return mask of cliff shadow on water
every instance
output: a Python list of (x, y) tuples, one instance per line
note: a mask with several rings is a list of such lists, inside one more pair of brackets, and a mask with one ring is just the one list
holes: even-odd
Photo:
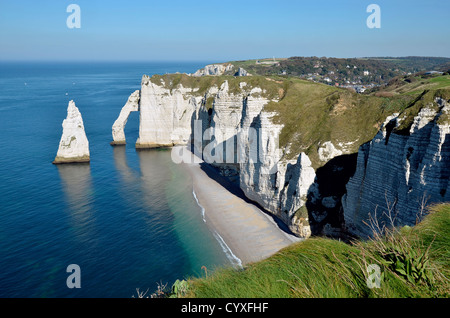
[(317, 169), (314, 183), (309, 187), (306, 204), (306, 207), (312, 235), (324, 235), (343, 238), (346, 234), (343, 232), (344, 226), (344, 213), (341, 201), (342, 197), (346, 192), (346, 185), (351, 177), (353, 176), (356, 170), (357, 159), (358, 153), (352, 153), (338, 156), (330, 160), (323, 166)]

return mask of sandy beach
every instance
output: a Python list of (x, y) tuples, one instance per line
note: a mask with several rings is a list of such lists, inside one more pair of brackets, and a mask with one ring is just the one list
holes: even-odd
[(197, 158), (198, 163), (182, 163), (192, 176), (194, 193), (199, 204), (203, 209), (205, 222), (216, 235), (218, 241), (225, 244), (225, 248), (229, 250), (229, 257), (235, 265), (244, 265), (264, 259), (281, 249), (301, 239), (282, 230), (272, 216), (264, 212), (246, 199), (240, 189), (218, 173), (215, 168), (203, 162)]

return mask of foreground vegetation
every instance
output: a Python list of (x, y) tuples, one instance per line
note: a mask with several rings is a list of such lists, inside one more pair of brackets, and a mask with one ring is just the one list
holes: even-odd
[[(291, 245), (265, 260), (251, 264), (241, 271), (231, 268), (219, 270), (209, 277), (187, 280), (188, 286), (180, 296), (188, 297), (249, 298), (272, 297), (288, 298), (293, 297), (346, 297), (449, 297), (450, 293), (449, 275), (450, 267), (450, 248), (449, 244), (450, 218), (450, 204), (442, 204), (430, 208), (429, 213), (422, 222), (414, 227), (405, 227), (397, 229), (388, 229), (381, 235), (375, 235), (371, 240), (354, 242), (350, 244), (326, 238), (313, 238)], [(369, 288), (372, 273), (367, 271), (368, 264), (374, 264), (380, 267), (381, 273), (380, 288)]]

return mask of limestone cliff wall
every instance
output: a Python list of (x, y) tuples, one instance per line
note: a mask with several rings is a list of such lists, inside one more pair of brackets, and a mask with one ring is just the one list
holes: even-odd
[(140, 115), (139, 138), (136, 144), (136, 148), (148, 148), (166, 146), (171, 146), (179, 144), (185, 144), (189, 141), (191, 130), (191, 116), (198, 106), (195, 99), (192, 94), (194, 91), (181, 85), (172, 90), (166, 88), (162, 85), (153, 84), (149, 77), (144, 76), (141, 83), (140, 104)]
[(190, 76), (198, 77), (201, 76), (215, 76), (222, 75), (227, 72), (231, 71), (233, 69), (233, 65), (231, 64), (210, 64), (212, 65), (207, 65), (203, 68), (198, 70)]
[(397, 114), (388, 118), (382, 128), (372, 141), (360, 147), (358, 154), (356, 172), (347, 185), (347, 191), (342, 200), (346, 228), (351, 232), (361, 236), (366, 236), (370, 234), (370, 228), (363, 223), (368, 221), (368, 213), (375, 217), (375, 211), (380, 224), (390, 225), (390, 221), (385, 214), (390, 210), (396, 224), (403, 225), (414, 225), (420, 218), (423, 204), (450, 200), (450, 128), (448, 117), (450, 106), (446, 101), (440, 98), (435, 98), (434, 103), (422, 108), (414, 119), (409, 131), (395, 131), (402, 122), (403, 118)]
[(53, 162), (54, 164), (69, 163), (81, 163), (90, 161), (89, 143), (85, 133), (82, 115), (72, 99), (68, 104), (67, 113), (67, 117), (64, 119), (62, 124), (63, 130), (58, 149), (57, 154)]
[(110, 143), (113, 145), (118, 145), (126, 143), (126, 139), (124, 131), (125, 126), (128, 120), (130, 113), (134, 111), (139, 111), (140, 92), (141, 91), (137, 90), (131, 94), (123, 108), (121, 110), (119, 116), (112, 126), (112, 130), (113, 142)]
[(277, 216), (286, 223), (293, 232), (302, 237), (310, 236), (311, 232), (307, 215), (300, 219), (295, 217), (295, 213), (306, 204), (307, 193), (315, 178), (315, 172), (307, 155), (303, 153), (299, 154), (297, 160), (284, 160), (278, 142), (278, 137), (283, 126), (274, 124), (272, 118), (275, 114), (262, 111), (264, 104), (248, 97), (243, 110), (242, 131), (240, 135), (241, 155), (239, 180), (240, 186), (246, 196)]

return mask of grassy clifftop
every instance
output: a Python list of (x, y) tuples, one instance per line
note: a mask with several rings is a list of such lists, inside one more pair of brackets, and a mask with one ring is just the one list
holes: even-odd
[(410, 95), (419, 94), (426, 90), (432, 90), (448, 88), (450, 87), (450, 75), (441, 75), (420, 73), (418, 74), (397, 77), (393, 79), (385, 86), (381, 86), (376, 88), (372, 90), (372, 95), (389, 97), (397, 95)]
[(414, 100), (414, 96), (398, 96), (390, 98), (357, 94), (349, 90), (321, 84), (295, 79), (287, 79), (286, 91), (282, 99), (278, 103), (272, 102), (265, 107), (265, 111), (273, 111), (277, 113), (275, 121), (284, 125), (280, 138), (280, 145), (290, 149), (286, 154), (286, 159), (291, 159), (301, 152), (305, 152), (310, 158), (315, 169), (321, 165), (318, 156), (318, 150), (325, 141), (331, 141), (336, 148), (340, 148), (347, 153), (352, 153), (357, 151), (360, 145), (372, 139), (386, 118), (393, 113), (402, 111)]
[(282, 82), (276, 81), (270, 78), (262, 76), (236, 77), (230, 75), (212, 76), (206, 76), (196, 77), (185, 74), (166, 74), (164, 75), (153, 75), (150, 79), (152, 83), (162, 86), (167, 89), (172, 90), (181, 85), (186, 88), (191, 88), (195, 90), (196, 95), (204, 95), (208, 90), (210, 88), (214, 86), (220, 88), (223, 83), (227, 80), (229, 87), (229, 92), (235, 94), (243, 93), (239, 83), (245, 82), (247, 84), (245, 89), (250, 90), (251, 88), (258, 87), (265, 90), (264, 97), (271, 99), (275, 99), (279, 98), (279, 90), (282, 86)]
[[(243, 270), (221, 269), (208, 278), (193, 279), (189, 281), (188, 297), (234, 298), (247, 297), (251, 298), (268, 297), (393, 297), (448, 297), (450, 292), (449, 276), (450, 272), (450, 204), (441, 204), (431, 208), (429, 213), (421, 223), (412, 228), (404, 227), (376, 240), (349, 244), (325, 238), (314, 238), (294, 244), (280, 251), (268, 259), (250, 265)], [(370, 263), (380, 266), (381, 279), (380, 288), (369, 288), (367, 283), (370, 273), (365, 270)], [(387, 260), (394, 254), (389, 254), (392, 246), (403, 246), (403, 252), (396, 253), (400, 266), (391, 266)], [(414, 271), (420, 271), (418, 263), (423, 265), (425, 275), (415, 276)], [(402, 275), (410, 265), (410, 275)], [(379, 246), (386, 246), (384, 256)], [(402, 259), (399, 254), (408, 256)]]

